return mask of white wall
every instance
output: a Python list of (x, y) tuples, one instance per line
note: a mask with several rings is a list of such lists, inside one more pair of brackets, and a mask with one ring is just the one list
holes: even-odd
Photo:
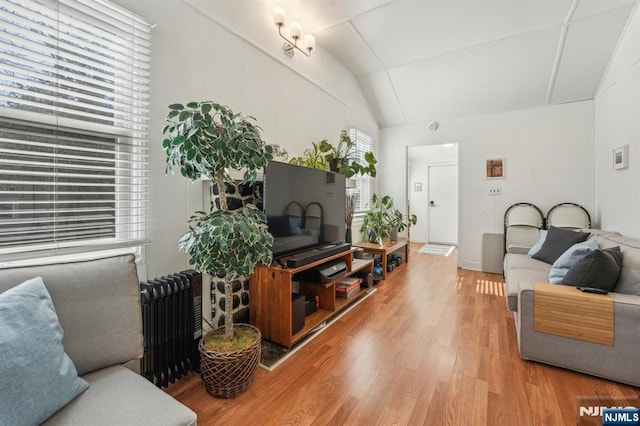
[[(537, 205), (545, 214), (552, 205), (562, 202), (574, 202), (583, 206), (594, 215), (593, 101), (580, 102), (501, 113), (444, 120), (436, 132), (428, 131), (428, 124), (381, 129), (379, 155), (384, 161), (380, 164), (378, 176), (378, 193), (391, 195), (396, 200), (406, 200), (406, 164), (404, 147), (450, 143), (459, 143), (459, 204), (460, 218), (458, 263), (461, 268), (481, 270), (482, 233), (502, 233), (504, 212), (512, 204), (519, 202), (530, 202)], [(485, 180), (485, 159), (505, 157), (506, 179)], [(487, 196), (488, 189), (495, 186), (502, 187), (502, 196)]]
[[(269, 18), (268, 22), (247, 22), (241, 19), (220, 23), (210, 15), (217, 11), (222, 16), (243, 16), (243, 10), (256, 5), (243, 2), (224, 2), (223, 9), (201, 11), (191, 6), (208, 3), (200, 1), (163, 1), (160, 6), (155, 0), (116, 0), (117, 3), (157, 25), (152, 34), (152, 68), (150, 142), (151, 245), (147, 250), (147, 276), (154, 277), (188, 268), (186, 255), (177, 252), (177, 240), (186, 230), (186, 222), (192, 213), (203, 208), (203, 183), (191, 183), (180, 175), (164, 177), (165, 162), (160, 133), (169, 103), (212, 100), (229, 106), (238, 112), (255, 117), (269, 143), (280, 144), (293, 156), (298, 155), (314, 141), (326, 138), (337, 143), (341, 129), (355, 126), (377, 138), (378, 127), (355, 79), (346, 69), (320, 48), (309, 58), (299, 55), (291, 59), (284, 56), (281, 49), (282, 43)], [(272, 35), (261, 39), (262, 46), (244, 36), (243, 24), (255, 32), (263, 25), (262, 33)]]
[[(640, 192), (637, 185), (640, 180), (640, 15), (637, 7), (632, 14), (596, 96), (595, 103), (595, 186), (596, 217), (603, 229), (620, 232), (631, 237), (640, 238)], [(624, 144), (629, 144), (629, 168), (617, 170), (613, 169), (612, 150)]]

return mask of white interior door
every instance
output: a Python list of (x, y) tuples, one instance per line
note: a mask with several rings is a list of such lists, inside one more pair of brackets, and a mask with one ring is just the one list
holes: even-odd
[(444, 243), (457, 245), (458, 241), (458, 165), (429, 165), (428, 168), (428, 219), (429, 223), (428, 228), (428, 242), (433, 243)]

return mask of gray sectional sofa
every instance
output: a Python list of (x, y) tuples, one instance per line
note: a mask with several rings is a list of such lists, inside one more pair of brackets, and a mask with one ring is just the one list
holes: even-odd
[[(45, 348), (37, 346), (42, 342), (18, 336), (13, 341), (14, 349), (7, 343), (0, 350), (0, 371), (13, 377), (13, 386), (2, 389), (3, 400), (0, 404), (0, 424), (25, 424), (40, 423), (57, 425), (196, 425), (196, 414), (125, 365), (143, 356), (139, 282), (133, 254), (119, 256), (57, 264), (0, 269), (0, 305), (0, 312), (15, 311), (13, 317), (21, 316), (16, 306), (27, 300), (21, 310), (27, 314), (28, 322), (39, 321), (39, 314), (54, 304), (47, 322), (54, 323), (50, 331), (41, 336), (45, 339), (61, 327), (62, 350), (53, 358), (45, 355), (54, 343)], [(48, 400), (64, 396), (69, 385), (64, 383), (57, 388), (45, 392), (40, 389), (59, 379), (56, 369), (45, 371), (66, 354), (73, 364), (62, 362), (69, 383), (79, 386), (80, 393), (49, 417), (51, 410), (33, 418), (32, 413), (61, 402)], [(12, 328), (23, 327), (11, 318), (0, 317), (0, 341), (11, 342)], [(38, 307), (34, 310), (29, 306), (32, 289), (18, 293), (24, 286), (18, 286), (28, 280), (43, 283), (47, 291), (42, 291), (33, 299)], [(21, 354), (35, 358), (29, 361), (7, 359), (8, 354)], [(25, 336), (51, 325), (40, 323), (34, 329), (24, 328)], [(16, 342), (26, 348), (16, 347)], [(8, 377), (3, 376), (4, 385)]]
[(614, 310), (614, 345), (610, 346), (534, 331), (534, 298), (533, 282), (547, 282), (551, 265), (530, 257), (521, 250), (517, 252), (507, 252), (504, 259), (504, 274), (506, 286), (506, 298), (508, 309), (513, 312), (520, 354), (523, 359), (536, 361), (640, 387), (640, 240), (627, 238), (617, 233), (591, 229), (583, 229), (591, 234), (589, 238), (596, 241), (600, 249), (620, 246), (622, 253), (622, 269), (616, 285), (609, 294), (613, 300)]

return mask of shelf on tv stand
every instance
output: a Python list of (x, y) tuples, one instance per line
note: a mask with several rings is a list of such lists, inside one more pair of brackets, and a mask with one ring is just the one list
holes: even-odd
[[(290, 347), (314, 331), (317, 327), (338, 314), (368, 292), (362, 287), (359, 293), (345, 299), (335, 297), (335, 283), (341, 279), (360, 271), (372, 273), (374, 263), (370, 260), (353, 259), (354, 248), (347, 251), (328, 256), (324, 259), (312, 262), (306, 265), (294, 268), (283, 268), (275, 263), (268, 267), (263, 265), (257, 267), (250, 278), (250, 323), (259, 328), (264, 338), (285, 346)], [(347, 272), (327, 283), (316, 283), (305, 281), (299, 281), (300, 293), (319, 295), (320, 305), (317, 311), (305, 317), (305, 326), (299, 331), (292, 334), (292, 308), (291, 301), (293, 275), (334, 260), (343, 260), (347, 266)]]

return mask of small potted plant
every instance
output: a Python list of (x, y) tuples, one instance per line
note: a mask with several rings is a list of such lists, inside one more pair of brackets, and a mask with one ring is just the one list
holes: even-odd
[(324, 140), (317, 143), (312, 141), (312, 147), (308, 148), (304, 151), (302, 156), (296, 157), (291, 158), (290, 163), (301, 166), (321, 170), (328, 170), (328, 164), (326, 160), (324, 155), (320, 149), (321, 145), (327, 141)]
[(370, 242), (382, 244), (382, 238), (389, 237), (390, 241), (397, 241), (397, 233), (401, 232), (409, 226), (417, 224), (417, 219), (416, 215), (403, 215), (393, 204), (393, 200), (390, 196), (386, 195), (381, 198), (373, 193), (372, 202), (372, 209), (365, 214), (360, 231), (367, 237)]
[(170, 105), (167, 117), (168, 124), (163, 127), (163, 148), (166, 154), (167, 172), (172, 172), (177, 168), (182, 175), (192, 180), (198, 180), (203, 176), (212, 180), (220, 195), (220, 208), (209, 212), (195, 212), (190, 221), (189, 231), (180, 238), (178, 248), (189, 254), (189, 262), (199, 270), (225, 279), (225, 325), (205, 334), (200, 343), (202, 377), (210, 394), (219, 397), (232, 397), (244, 391), (252, 384), (260, 357), (261, 337), (259, 330), (247, 323), (234, 328), (232, 313), (232, 284), (234, 280), (250, 275), (257, 264), (271, 264), (273, 236), (268, 232), (265, 215), (253, 205), (249, 204), (237, 210), (228, 210), (225, 182), (231, 182), (230, 170), (234, 169), (243, 171), (243, 183), (255, 183), (258, 170), (262, 169), (273, 157), (273, 147), (262, 140), (259, 129), (249, 118), (235, 113), (229, 108), (213, 102), (190, 102), (185, 105), (179, 104)]
[(378, 162), (372, 152), (366, 152), (363, 157), (367, 165), (363, 165), (356, 161), (353, 156), (353, 149), (355, 142), (351, 140), (349, 134), (346, 130), (342, 130), (340, 136), (340, 140), (337, 146), (334, 146), (326, 140), (321, 141), (319, 147), (321, 152), (324, 153), (324, 157), (329, 166), (330, 170), (336, 172), (343, 174), (346, 178), (350, 178), (357, 174), (363, 175), (368, 174), (372, 177), (376, 177), (376, 171), (375, 164)]

